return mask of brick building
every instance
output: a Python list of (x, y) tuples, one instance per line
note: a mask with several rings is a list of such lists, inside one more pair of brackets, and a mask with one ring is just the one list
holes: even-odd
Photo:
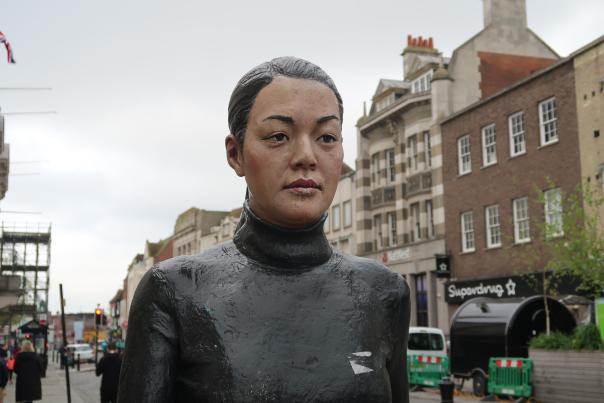
[(357, 122), (356, 200), (357, 254), (381, 261), (393, 270), (406, 276), (411, 289), (411, 325), (436, 326), (448, 331), (449, 313), (444, 298), (444, 280), (437, 277), (437, 259), (446, 253), (445, 242), (445, 220), (443, 186), (443, 155), (446, 145), (442, 144), (440, 122), (453, 113), (492, 94), (539, 69), (557, 61), (558, 55), (527, 27), (525, 0), (484, 0), (484, 28), (454, 50), (451, 58), (444, 57), (434, 46), (433, 40), (409, 36), (402, 54), (404, 69), (402, 79), (381, 79), (378, 84), (369, 113)]
[[(526, 262), (518, 259), (529, 250), (540, 250), (538, 227), (544, 223), (555, 225), (561, 220), (563, 195), (573, 192), (581, 182), (584, 156), (599, 155), (599, 162), (590, 168), (591, 175), (597, 174), (596, 166), (601, 166), (603, 145), (598, 143), (581, 153), (580, 136), (598, 142), (597, 136), (592, 136), (594, 121), (601, 119), (602, 111), (581, 112), (582, 118), (577, 118), (584, 99), (577, 99), (577, 93), (586, 93), (593, 103), (601, 101), (593, 98), (601, 97), (583, 89), (577, 92), (576, 60), (601, 47), (604, 38), (595, 42), (550, 66), (456, 113), (442, 122), (443, 160), (443, 172), (447, 252), (450, 256), (451, 280), (445, 285), (445, 296), (451, 312), (463, 301), (476, 296), (509, 297), (525, 296), (537, 293), (518, 275), (529, 270)], [(583, 64), (582, 69), (593, 72), (599, 58), (592, 57), (590, 61), (592, 68)], [(590, 88), (597, 88), (596, 75), (591, 73)], [(536, 268), (543, 267), (548, 256), (543, 255)], [(584, 126), (591, 128), (579, 136), (578, 128)], [(540, 190), (544, 196), (543, 204), (539, 199)]]

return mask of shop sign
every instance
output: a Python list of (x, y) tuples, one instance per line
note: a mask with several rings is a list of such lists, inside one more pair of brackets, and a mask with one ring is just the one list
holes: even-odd
[(382, 256), (382, 263), (386, 264), (398, 261), (403, 260), (409, 259), (410, 255), (410, 248), (399, 248), (389, 251), (385, 251)]
[[(540, 280), (536, 279), (529, 280), (524, 276), (506, 276), (508, 277), (490, 278), (480, 280), (460, 281), (452, 281), (445, 283), (445, 302), (450, 303), (457, 304), (476, 297), (501, 298), (527, 297), (539, 294), (542, 288)], [(557, 294), (577, 294), (576, 289), (578, 283), (577, 279), (570, 277), (564, 277), (559, 283)]]
[(437, 255), (435, 256), (436, 264), (436, 274), (438, 278), (446, 277), (446, 278), (450, 277), (450, 263), (449, 256), (447, 255)]
[(535, 294), (531, 289), (529, 294), (525, 295), (527, 290), (520, 290), (518, 279), (511, 277), (506, 278), (494, 279), (487, 279), (479, 281), (450, 282), (445, 284), (445, 300), (449, 303), (460, 303), (472, 298), (479, 297), (502, 298), (526, 296)]

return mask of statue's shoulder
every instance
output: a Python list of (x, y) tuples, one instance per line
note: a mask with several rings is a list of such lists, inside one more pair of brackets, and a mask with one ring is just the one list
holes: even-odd
[(393, 271), (379, 261), (372, 259), (346, 254), (342, 254), (342, 258), (340, 266), (342, 270), (349, 271), (354, 276), (358, 278), (371, 283), (376, 286), (385, 285), (403, 290), (408, 288), (405, 280), (401, 274)]
[(206, 274), (229, 266), (230, 261), (238, 258), (238, 252), (232, 242), (228, 242), (215, 246), (196, 255), (178, 256), (162, 261), (153, 267), (154, 275), (165, 278), (168, 281), (181, 278), (184, 276), (189, 278), (198, 277), (203, 274)]

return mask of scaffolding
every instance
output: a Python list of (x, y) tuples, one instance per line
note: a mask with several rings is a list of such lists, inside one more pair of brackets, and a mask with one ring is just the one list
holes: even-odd
[(51, 225), (39, 223), (34, 224), (28, 223), (20, 224), (2, 222), (0, 228), (0, 276), (19, 280), (16, 303), (5, 306), (0, 309), (0, 324), (11, 326), (15, 316), (20, 316), (20, 320), (30, 317), (34, 320), (47, 319), (48, 311), (49, 275), (51, 248)]

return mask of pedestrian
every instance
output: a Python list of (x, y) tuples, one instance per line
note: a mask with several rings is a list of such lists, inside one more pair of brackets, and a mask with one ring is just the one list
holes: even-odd
[(332, 80), (320, 67), (299, 58), (281, 57), (259, 65), (243, 76), (232, 93), (228, 109), (229, 134), (225, 140), (227, 161), (239, 177), (244, 177), (248, 188), (240, 219), (233, 240), (194, 256), (181, 256), (163, 261), (146, 272), (138, 286), (129, 312), (127, 342), (120, 381), (119, 401), (126, 403), (159, 402), (286, 402), (409, 403), (406, 361), (409, 315), (409, 289), (404, 279), (377, 261), (339, 253), (332, 248), (322, 230), (343, 169), (342, 126), (343, 102)]
[(0, 358), (0, 403), (4, 403), (4, 397), (6, 396), (6, 392), (5, 388), (8, 381), (8, 370), (4, 359)]
[(8, 380), (11, 385), (12, 383), (12, 378), (14, 370), (15, 359), (15, 355), (13, 353), (8, 359), (6, 363), (7, 368), (8, 372)]
[(60, 369), (64, 369), (65, 364), (66, 366), (67, 358), (67, 350), (65, 346), (63, 345), (59, 348), (60, 362)]
[(41, 376), (43, 372), (43, 368), (42, 363), (33, 346), (29, 340), (24, 340), (22, 344), (21, 352), (16, 357), (14, 367), (14, 371), (17, 377), (16, 384), (16, 402), (30, 403), (35, 400), (42, 400)]
[(101, 403), (117, 403), (117, 397), (122, 358), (116, 346), (115, 342), (108, 343), (108, 345), (103, 357), (100, 360), (96, 368), (96, 376), (102, 376), (101, 383)]

